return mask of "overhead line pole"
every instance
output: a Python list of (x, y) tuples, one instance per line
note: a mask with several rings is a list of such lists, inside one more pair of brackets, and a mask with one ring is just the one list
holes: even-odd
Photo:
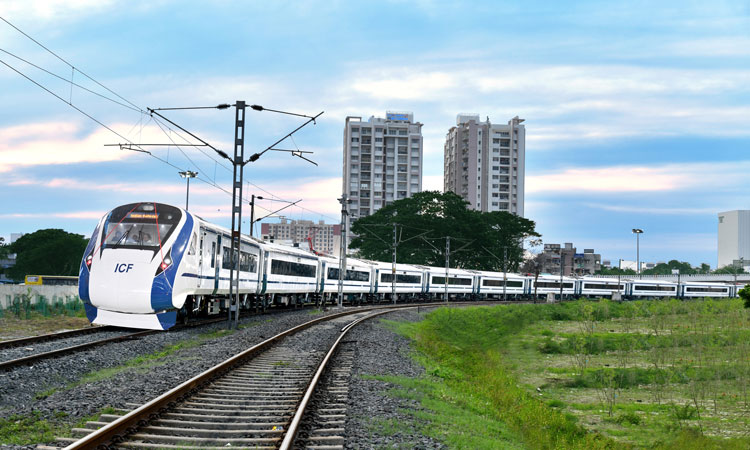
[(394, 222), (393, 225), (393, 248), (392, 271), (392, 303), (395, 304), (397, 303), (396, 290), (396, 280), (397, 276), (396, 272), (397, 246), (397, 226), (398, 224)]
[[(243, 175), (245, 120), (245, 102), (238, 100), (235, 105), (235, 127), (233, 173), (232, 206), (231, 214), (232, 218), (231, 253), (232, 262), (230, 270), (230, 286), (229, 295), (230, 299), (229, 312), (229, 328), (236, 328), (238, 324), (240, 299), (239, 288), (239, 272), (241, 237), (241, 224)], [(234, 311), (234, 321), (231, 319)]]
[(444, 282), (445, 294), (445, 301), (447, 304), (449, 297), (448, 287), (449, 281), (449, 271), (450, 249), (450, 236), (446, 236), (445, 271), (445, 278)]
[(347, 237), (346, 237), (348, 218), (347, 220), (348, 210), (347, 206), (349, 201), (347, 194), (343, 194), (341, 198), (338, 199), (342, 206), (341, 215), (341, 223), (339, 265), (338, 289), (337, 302), (339, 308), (343, 307), (343, 284), (345, 279), (347, 246)]

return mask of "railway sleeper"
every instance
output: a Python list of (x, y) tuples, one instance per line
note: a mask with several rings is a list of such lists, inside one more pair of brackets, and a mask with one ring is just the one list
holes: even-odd
[(279, 442), (281, 438), (207, 438), (184, 436), (162, 436), (139, 432), (129, 436), (129, 441), (123, 442), (117, 445), (126, 446), (130, 442), (139, 440), (154, 443), (159, 443), (180, 445), (183, 444), (191, 445), (198, 444), (202, 449), (204, 445), (213, 445), (227, 447), (229, 443), (233, 448), (235, 444), (275, 444)]

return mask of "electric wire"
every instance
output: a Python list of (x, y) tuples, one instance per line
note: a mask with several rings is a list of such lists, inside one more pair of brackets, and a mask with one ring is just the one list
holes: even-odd
[[(147, 114), (146, 111), (81, 70), (4, 18), (0, 16), (1, 20), (68, 66), (72, 69), (73, 73), (78, 72), (96, 84), (128, 104), (124, 104), (104, 95), (91, 90), (80, 85), (64, 78), (8, 51), (1, 49), (6, 54), (62, 80), (74, 86), (101, 97), (114, 103), (142, 114)], [(72, 90), (71, 98), (67, 101), (63, 98), (37, 81), (28, 76), (0, 58), (1, 63), (45, 91), (57, 98), (88, 118), (127, 142), (131, 145), (136, 147), (142, 152), (178, 170), (183, 169), (145, 150), (135, 143), (72, 103)], [(231, 193), (213, 181), (199, 177), (195, 178), (230, 195)], [(294, 205), (299, 209), (334, 220), (339, 219), (298, 205)], [(287, 201), (256, 184), (250, 182), (253, 186), (277, 199)], [(187, 142), (186, 138), (170, 127), (164, 126)], [(230, 169), (212, 158), (199, 149), (203, 153), (226, 170)], [(269, 210), (258, 205), (260, 209)], [(160, 126), (161, 131), (168, 135)], [(179, 150), (187, 157), (181, 149)]]
[(61, 61), (80, 73), (95, 83), (129, 104), (135, 108), (137, 108), (142, 111), (138, 106), (121, 96), (109, 88), (74, 66), (66, 60), (58, 55), (54, 52), (29, 35), (14, 25), (6, 19), (0, 15), (0, 19), (29, 39), (57, 58)]
[[(83, 90), (107, 100), (121, 106), (140, 113), (145, 114), (142, 110), (123, 103), (92, 90), (52, 72), (17, 55), (0, 47), (0, 51), (29, 65), (35, 68), (61, 80), (71, 85)], [(68, 103), (72, 103), (70, 100)]]

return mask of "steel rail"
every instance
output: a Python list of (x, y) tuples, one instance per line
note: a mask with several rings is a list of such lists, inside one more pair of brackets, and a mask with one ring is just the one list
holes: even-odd
[(91, 326), (84, 328), (63, 331), (35, 336), (31, 336), (8, 340), (0, 341), (0, 350), (31, 344), (49, 341), (71, 337), (101, 332), (102, 331), (111, 331), (118, 327), (108, 326)]
[[(0, 371), (7, 370), (19, 366), (31, 363), (35, 361), (77, 352), (83, 350), (105, 344), (135, 339), (148, 335), (163, 332), (163, 330), (142, 330), (127, 334), (80, 344), (50, 351), (31, 355), (11, 360), (0, 362)], [(175, 327), (168, 331), (175, 331), (224, 321), (224, 319), (209, 319)], [(66, 334), (67, 332), (54, 333), (47, 336), (61, 335), (56, 338), (61, 339), (90, 333), (74, 333), (80, 331), (89, 329), (82, 329), (80, 330), (69, 330), (74, 334)], [(102, 331), (112, 331), (122, 327), (106, 326), (100, 327), (93, 327), (89, 330)], [(22, 340), (33, 339), (33, 338), (21, 338)], [(46, 338), (44, 341), (51, 340)]]
[[(328, 363), (338, 348), (339, 344), (346, 334), (355, 326), (363, 321), (371, 319), (378, 316), (392, 312), (399, 309), (405, 309), (404, 306), (396, 307), (390, 306), (387, 310), (381, 311), (359, 318), (343, 327), (339, 336), (329, 350), (324, 358), (319, 365), (317, 370), (310, 382), (306, 391), (287, 430), (287, 432), (280, 446), (280, 450), (289, 450), (293, 447), (300, 425), (308, 404), (314, 393), (319, 381), (326, 369)], [(411, 306), (405, 308), (416, 308), (416, 306)], [(442, 306), (445, 304), (441, 303), (437, 306)]]
[[(235, 355), (221, 363), (195, 376), (107, 425), (67, 446), (65, 450), (108, 448), (112, 445), (116, 445), (123, 440), (126, 435), (134, 433), (138, 427), (146, 426), (149, 421), (158, 419), (159, 415), (176, 406), (177, 402), (183, 401), (213, 380), (223, 375), (232, 369), (244, 363), (249, 358), (262, 351), (267, 349), (282, 339), (319, 323), (348, 315), (384, 309), (393, 310), (405, 308), (415, 308), (413, 304), (381, 306), (345, 311), (314, 319), (284, 331)], [(445, 306), (444, 303), (429, 304), (419, 306)]]
[(91, 342), (72, 346), (46, 352), (6, 361), (0, 363), (0, 370), (7, 370), (22, 365), (31, 363), (38, 360), (49, 358), (75, 352), (109, 343), (134, 339), (162, 331), (160, 330), (148, 330), (146, 331), (141, 331), (124, 335)]

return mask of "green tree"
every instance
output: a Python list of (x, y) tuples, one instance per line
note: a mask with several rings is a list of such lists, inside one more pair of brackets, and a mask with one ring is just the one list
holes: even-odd
[(750, 285), (747, 285), (738, 291), (738, 295), (744, 300), (744, 304), (745, 308), (750, 308)]
[(686, 262), (682, 262), (675, 260), (671, 260), (667, 263), (661, 263), (650, 269), (644, 270), (643, 269), (642, 274), (647, 275), (671, 275), (673, 270), (678, 269), (681, 275), (697, 274), (699, 271), (692, 267), (690, 263)]
[(28, 274), (55, 275), (77, 275), (81, 259), (88, 241), (81, 235), (66, 232), (60, 229), (43, 229), (23, 236), (9, 246), (9, 251), (17, 254), (15, 266), (7, 269), (8, 277), (17, 280), (21, 280)]
[(9, 249), (9, 245), (5, 243), (5, 239), (2, 237), (0, 237), (0, 259), (4, 259), (7, 258), (10, 252)]
[(712, 273), (719, 274), (742, 274), (747, 273), (744, 269), (744, 268), (738, 265), (728, 265), (717, 269)]
[(534, 221), (503, 212), (484, 213), (468, 209), (468, 203), (452, 192), (425, 191), (408, 198), (396, 201), (380, 209), (372, 215), (359, 219), (352, 225), (352, 231), (356, 236), (350, 246), (357, 249), (362, 258), (389, 262), (392, 258), (393, 224), (397, 223), (397, 262), (404, 263), (443, 266), (445, 262), (446, 237), (451, 236), (451, 266), (483, 270), (501, 270), (505, 257), (507, 270), (516, 270), (522, 258), (521, 241), (526, 238), (540, 235), (534, 231)]
[(608, 268), (603, 266), (596, 274), (601, 275), (636, 275), (636, 271), (632, 269), (621, 269), (617, 267)]

